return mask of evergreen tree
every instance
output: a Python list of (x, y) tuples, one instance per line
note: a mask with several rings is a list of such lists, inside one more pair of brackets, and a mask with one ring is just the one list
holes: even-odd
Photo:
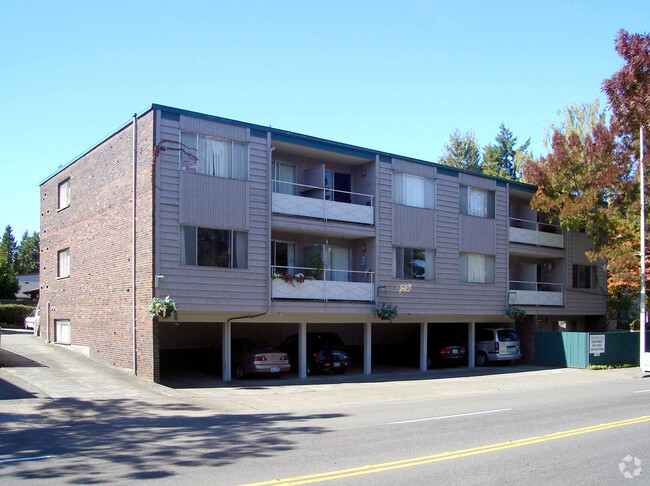
[(7, 225), (4, 233), (0, 242), (0, 255), (4, 256), (6, 262), (15, 270), (15, 264), (17, 252), (17, 246), (16, 241), (12, 233), (12, 229), (10, 225)]
[(16, 266), (17, 275), (39, 274), (39, 248), (40, 240), (39, 233), (35, 232), (30, 236), (26, 230), (17, 249)]
[(499, 132), (495, 139), (495, 144), (486, 146), (484, 151), (483, 160), (483, 172), (488, 175), (515, 180), (520, 180), (521, 174), (517, 169), (515, 162), (515, 158), (518, 152), (525, 153), (530, 143), (530, 138), (518, 148), (515, 148), (517, 139), (504, 123), (500, 123)]
[(9, 264), (4, 254), (0, 253), (0, 299), (13, 299), (20, 288), (16, 277), (16, 273), (12, 266)]
[(450, 141), (444, 148), (444, 155), (439, 158), (438, 163), (474, 172), (481, 172), (481, 160), (480, 147), (473, 133), (469, 132), (462, 134), (456, 129), (450, 136)]

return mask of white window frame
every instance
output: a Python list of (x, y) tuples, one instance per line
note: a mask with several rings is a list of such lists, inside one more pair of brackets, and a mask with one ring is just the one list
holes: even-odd
[(70, 206), (70, 178), (67, 179), (58, 184), (58, 210), (64, 209)]
[(69, 248), (67, 248), (57, 252), (57, 278), (68, 278), (70, 275), (70, 255)]
[(71, 328), (69, 319), (55, 319), (55, 342), (59, 344), (71, 344)]
[[(246, 142), (205, 135), (189, 131), (181, 130), (178, 137), (181, 141), (181, 150), (179, 150), (179, 170), (183, 171), (225, 178), (240, 180), (250, 180), (250, 144)], [(201, 164), (200, 143), (202, 138), (224, 143), (230, 143), (229, 159), (226, 174), (221, 174), (211, 173), (215, 170), (207, 170), (207, 163), (204, 160)], [(235, 177), (235, 149), (236, 145), (241, 145), (245, 149), (246, 165), (244, 177)], [(194, 147), (190, 147), (182, 143), (185, 137), (190, 138), (194, 137)], [(206, 167), (202, 172), (202, 165)]]

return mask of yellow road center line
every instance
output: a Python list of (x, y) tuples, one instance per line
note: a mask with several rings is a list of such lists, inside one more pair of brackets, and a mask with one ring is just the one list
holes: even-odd
[(239, 486), (266, 486), (275, 485), (292, 486), (308, 484), (382, 472), (427, 464), (492, 452), (585, 434), (630, 425), (642, 423), (650, 421), (650, 416), (643, 416), (635, 418), (564, 431), (538, 436), (460, 450), (447, 452), (426, 456), (372, 465), (368, 465), (341, 470), (283, 479), (275, 479), (261, 482), (245, 484)]

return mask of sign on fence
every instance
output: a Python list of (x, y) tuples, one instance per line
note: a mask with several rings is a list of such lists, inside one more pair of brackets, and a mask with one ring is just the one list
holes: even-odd
[(595, 356), (599, 356), (605, 352), (605, 335), (589, 335), (589, 353)]

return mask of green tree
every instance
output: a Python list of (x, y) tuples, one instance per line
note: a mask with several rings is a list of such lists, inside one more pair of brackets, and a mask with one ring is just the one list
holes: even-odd
[(469, 131), (463, 134), (456, 130), (450, 136), (449, 142), (444, 148), (444, 154), (439, 158), (438, 163), (474, 172), (481, 172), (481, 158), (480, 147), (473, 133)]
[(17, 249), (16, 266), (16, 270), (19, 275), (35, 274), (39, 273), (39, 248), (40, 240), (39, 233), (35, 232), (30, 236), (26, 230)]
[[(495, 143), (485, 147), (483, 158), (483, 173), (494, 176), (516, 180), (521, 179), (521, 173), (515, 163), (515, 159), (518, 152), (525, 154), (530, 143), (530, 139), (516, 149), (517, 138), (502, 122), (499, 128), (499, 132), (495, 138)], [(523, 160), (520, 156), (518, 161)]]
[(15, 263), (17, 251), (17, 246), (16, 241), (12, 233), (12, 229), (10, 225), (7, 225), (4, 233), (0, 242), (0, 255), (4, 256), (6, 261), (11, 267), (15, 269)]
[(16, 277), (16, 273), (11, 264), (7, 260), (6, 255), (0, 253), (0, 299), (13, 299), (20, 288)]
[(571, 104), (556, 113), (564, 118), (558, 123), (550, 123), (546, 131), (543, 143), (545, 148), (549, 148), (551, 144), (553, 134), (557, 132), (568, 135), (575, 132), (581, 139), (592, 133), (596, 126), (600, 124), (607, 125), (606, 111), (600, 109), (600, 101), (597, 96), (592, 103)]

